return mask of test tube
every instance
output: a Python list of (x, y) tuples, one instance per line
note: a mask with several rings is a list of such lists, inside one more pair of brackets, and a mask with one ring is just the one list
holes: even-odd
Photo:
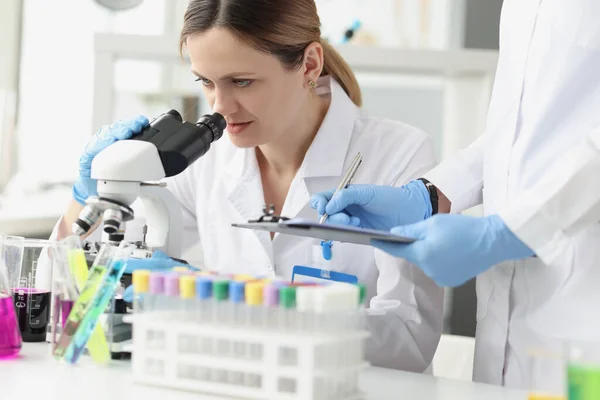
[(211, 304), (212, 290), (212, 286), (213, 280), (208, 276), (202, 276), (196, 276), (196, 295), (199, 301), (198, 303), (198, 307), (196, 311), (196, 321), (200, 323), (210, 323), (212, 320), (212, 313), (210, 308)]
[(317, 316), (314, 311), (314, 304), (316, 293), (321, 287), (315, 286), (299, 286), (296, 290), (296, 306), (298, 313), (297, 313), (299, 328), (312, 333), (316, 330), (322, 329), (322, 326), (319, 326), (317, 320)]
[(133, 303), (133, 308), (135, 313), (141, 313), (145, 311), (145, 298), (149, 290), (149, 286), (150, 270), (137, 270), (132, 273), (132, 280), (134, 296)]
[(174, 315), (175, 319), (180, 319), (183, 313), (181, 311), (181, 302), (179, 296), (180, 295), (179, 284), (180, 275), (177, 273), (171, 272), (166, 274), (165, 275), (165, 291), (166, 299), (165, 306), (170, 315)]
[(133, 244), (125, 242), (121, 242), (114, 255), (107, 264), (106, 268), (106, 272), (94, 294), (90, 307), (77, 330), (64, 356), (65, 360), (72, 364), (76, 362), (82, 353), (94, 329), (98, 324), (99, 319), (112, 299), (124, 271), (127, 265), (127, 262), (134, 248)]
[[(227, 302), (229, 295), (228, 291), (229, 287), (229, 280), (224, 279), (220, 279), (213, 282), (213, 292), (212, 319), (214, 324), (225, 325), (232, 319), (228, 314), (229, 309), (228, 308)], [(229, 357), (231, 353), (230, 348), (230, 340), (228, 339), (215, 338), (216, 342), (216, 356), (221, 357)], [(226, 371), (218, 368), (211, 369), (211, 380), (217, 383), (222, 383), (226, 382), (227, 376)]]
[(117, 248), (104, 243), (96, 257), (84, 286), (68, 317), (57, 344), (53, 352), (54, 356), (58, 359), (62, 358), (65, 354), (77, 330), (87, 313), (92, 308), (92, 302), (98, 289), (108, 272), (107, 268), (117, 251)]
[(229, 289), (229, 280), (222, 279), (218, 279), (213, 282), (213, 294), (212, 317), (213, 323), (218, 324), (225, 324), (231, 321), (231, 317), (227, 314), (229, 310), (226, 303), (228, 299), (229, 295), (228, 291)]
[[(196, 278), (192, 275), (182, 275), (179, 279), (179, 288), (181, 296), (180, 301), (181, 309), (177, 311), (180, 313), (180, 318), (183, 323), (193, 322), (193, 317), (196, 307), (195, 288)], [(196, 336), (187, 335), (180, 335), (178, 339), (179, 341), (179, 350), (183, 352), (197, 352)]]
[(196, 299), (196, 277), (192, 275), (185, 275), (180, 277), (179, 281), (180, 285), (180, 290), (183, 308), (183, 315), (185, 321), (189, 321), (193, 320), (193, 316), (194, 312), (197, 308)]
[[(165, 290), (165, 273), (155, 271), (150, 273), (149, 280), (149, 292), (146, 297), (144, 302), (145, 314), (152, 313), (152, 318), (155, 320), (159, 320), (163, 318), (163, 315), (168, 315), (165, 306), (166, 301)], [(163, 331), (148, 330), (146, 339), (148, 348), (153, 349), (164, 349), (166, 344), (165, 340), (165, 336)]]
[[(80, 237), (76, 235), (72, 235), (61, 240), (55, 248), (67, 261), (66, 265), (60, 262), (58, 267), (59, 275), (68, 286), (68, 296), (62, 298), (60, 306), (62, 317), (62, 328), (64, 328), (69, 314), (86, 283), (89, 275), (88, 265), (82, 243)], [(94, 361), (100, 364), (103, 364), (109, 361), (111, 356), (109, 347), (104, 330), (101, 324), (97, 324), (88, 341), (87, 348)], [(62, 254), (66, 250), (66, 256)], [(52, 342), (56, 345), (56, 340)]]
[(286, 330), (296, 330), (296, 288), (291, 286), (285, 286), (280, 288), (280, 305), (282, 309), (281, 316), (281, 329)]
[(149, 292), (146, 297), (145, 302), (145, 312), (153, 312), (162, 311), (163, 304), (163, 298), (165, 287), (164, 273), (160, 272), (151, 272), (149, 276)]
[[(280, 296), (280, 308), (281, 306), (280, 315), (280, 324), (281, 330), (295, 331), (297, 327), (296, 320), (297, 314), (296, 309), (296, 287), (290, 286), (284, 286), (279, 288)], [(297, 352), (295, 348), (284, 347), (280, 349), (279, 360), (279, 365), (290, 366), (297, 366)]]
[[(246, 282), (233, 280), (229, 284), (229, 305), (231, 317), (232, 317), (231, 324), (241, 326), (245, 321), (245, 315), (246, 311), (245, 302), (245, 290)], [(245, 341), (236, 341), (232, 342), (232, 356), (237, 359), (242, 359), (247, 357), (247, 351)], [(228, 374), (229, 383), (236, 385), (242, 384), (243, 380), (243, 373), (239, 371), (229, 371)]]
[(274, 284), (268, 284), (264, 286), (263, 295), (265, 307), (264, 306), (264, 311), (267, 315), (264, 317), (265, 323), (265, 327), (269, 329), (279, 329), (279, 287)]
[[(262, 311), (264, 284), (259, 281), (247, 282), (245, 291), (246, 297), (246, 325), (248, 329), (255, 330), (263, 328), (262, 319), (263, 314)], [(248, 354), (248, 359), (260, 362), (262, 358), (262, 343), (251, 343), (245, 347)], [(261, 375), (258, 373), (246, 373), (244, 376), (244, 382), (246, 386), (257, 388), (261, 386)]]

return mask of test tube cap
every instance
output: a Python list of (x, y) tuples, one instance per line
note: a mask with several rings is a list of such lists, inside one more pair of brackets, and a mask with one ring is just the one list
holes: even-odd
[(245, 299), (245, 289), (246, 283), (242, 281), (231, 281), (229, 284), (229, 297), (231, 302), (238, 303), (244, 303)]
[(237, 274), (233, 276), (233, 279), (236, 281), (248, 282), (252, 281), (257, 280), (257, 278), (251, 275), (245, 274)]
[(265, 305), (272, 306), (277, 306), (279, 303), (279, 288), (277, 285), (273, 284), (267, 284), (264, 288), (263, 293), (264, 301)]
[(207, 299), (212, 296), (212, 292), (213, 280), (206, 276), (196, 276), (196, 294), (198, 298), (203, 299)]
[(181, 276), (179, 280), (181, 297), (184, 298), (190, 299), (195, 297), (196, 289), (196, 277), (192, 275), (185, 275)]
[(295, 308), (296, 304), (296, 288), (292, 286), (280, 287), (280, 303), (283, 308)]
[(321, 291), (325, 290), (325, 286), (300, 286), (296, 288), (296, 306), (299, 311), (314, 311), (316, 298), (320, 293)]
[(180, 275), (176, 273), (169, 273), (165, 274), (165, 293), (170, 296), (179, 296), (180, 292), (179, 293), (180, 282), (179, 284), (180, 279)]
[(250, 282), (246, 284), (246, 291), (245, 289), (246, 297), (246, 304), (251, 305), (263, 305), (263, 297), (264, 283), (260, 282)]
[(163, 272), (152, 272), (150, 273), (149, 282), (149, 287), (150, 293), (155, 294), (161, 294), (164, 292), (165, 288), (165, 277)]
[(229, 280), (220, 279), (213, 282), (213, 296), (215, 300), (219, 301), (223, 301), (228, 299)]
[(132, 281), (134, 293), (146, 293), (149, 291), (150, 271), (148, 270), (135, 270), (132, 274)]

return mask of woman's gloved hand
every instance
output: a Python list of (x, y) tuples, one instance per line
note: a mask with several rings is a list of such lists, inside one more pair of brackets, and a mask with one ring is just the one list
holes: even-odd
[(312, 208), (317, 210), (319, 215), (328, 214), (327, 222), (336, 224), (360, 226), (366, 228), (389, 231), (392, 227), (418, 222), (430, 217), (432, 212), (432, 207), (429, 193), (422, 181), (414, 180), (400, 187), (372, 185), (352, 185), (340, 191), (334, 196), (334, 190), (317, 193), (312, 196), (310, 203)]
[(397, 235), (417, 239), (410, 244), (373, 241), (374, 246), (394, 256), (403, 258), (422, 269), (424, 273), (441, 286), (457, 286), (487, 270), (494, 265), (504, 261), (521, 259), (534, 256), (534, 252), (515, 235), (498, 215), (479, 217), (460, 215), (437, 215), (433, 217), (415, 224), (393, 228), (391, 232)]
[(106, 125), (101, 127), (88, 143), (79, 161), (79, 175), (73, 186), (72, 191), (73, 198), (81, 205), (85, 205), (85, 201), (88, 197), (97, 195), (97, 190), (96, 181), (91, 178), (91, 168), (94, 157), (101, 151), (118, 140), (130, 139), (133, 135), (140, 133), (150, 123), (145, 116), (141, 115), (136, 118), (122, 121), (118, 121), (111, 125)]

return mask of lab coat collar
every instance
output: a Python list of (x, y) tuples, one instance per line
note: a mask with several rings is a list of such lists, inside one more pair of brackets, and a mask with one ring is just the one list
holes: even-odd
[[(352, 136), (355, 120), (358, 113), (358, 108), (347, 95), (337, 81), (326, 75), (318, 80), (317, 93), (321, 96), (331, 96), (330, 105), (325, 117), (313, 141), (306, 154), (299, 172), (303, 178), (326, 177), (338, 177), (343, 175), (344, 164)], [(226, 170), (229, 199), (232, 203), (238, 204), (236, 207), (243, 217), (256, 217), (257, 211), (262, 210), (262, 203), (257, 210), (254, 203), (246, 199), (236, 199), (236, 195), (240, 194), (238, 186), (253, 182), (254, 186), (262, 188), (262, 184), (254, 147), (235, 151), (234, 155)]]
[(353, 131), (355, 120), (358, 113), (358, 108), (351, 100), (337, 81), (326, 75), (318, 80), (317, 93), (322, 96), (330, 95), (331, 99), (329, 108), (323, 122), (305, 156), (303, 168), (305, 178), (322, 177), (341, 176)]

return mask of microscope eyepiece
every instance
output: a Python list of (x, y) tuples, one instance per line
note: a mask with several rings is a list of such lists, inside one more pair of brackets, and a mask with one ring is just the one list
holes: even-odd
[(196, 124), (196, 126), (201, 127), (203, 125), (209, 128), (213, 134), (213, 142), (221, 138), (225, 129), (227, 125), (226, 121), (222, 115), (218, 113), (215, 113), (211, 115), (205, 115), (200, 118)]
[(180, 122), (183, 122), (183, 119), (180, 113), (174, 109), (171, 109), (166, 113), (172, 116)]

